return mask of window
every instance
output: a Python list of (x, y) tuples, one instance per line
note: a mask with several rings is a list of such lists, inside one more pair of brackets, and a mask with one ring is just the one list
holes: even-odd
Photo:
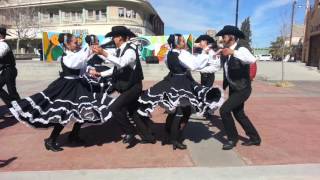
[(41, 21), (44, 22), (50, 22), (50, 14), (48, 13), (43, 13), (41, 16)]
[(53, 23), (59, 22), (59, 12), (50, 12), (49, 14), (50, 22)]
[(96, 20), (100, 20), (100, 10), (95, 10), (95, 16)]
[(43, 19), (49, 19), (49, 14), (45, 13), (42, 14)]
[(69, 21), (71, 16), (71, 13), (69, 12), (65, 12), (63, 14), (65, 15), (63, 17), (64, 21)]
[(130, 10), (125, 8), (118, 8), (119, 17), (123, 18), (123, 17), (131, 19), (132, 18), (136, 18), (136, 12), (134, 10)]
[(132, 16), (132, 11), (128, 10), (126, 12), (126, 18), (131, 18)]
[(136, 12), (132, 10), (132, 18), (136, 18)]
[(38, 21), (39, 20), (38, 13), (35, 13), (33, 17), (33, 21), (34, 20)]
[(102, 19), (106, 19), (106, 15), (107, 17), (106, 13), (106, 9), (102, 9), (101, 12), (101, 17)]
[(75, 12), (71, 12), (71, 17), (72, 21), (75, 21), (77, 18), (77, 13)]
[(119, 17), (124, 17), (125, 9), (124, 8), (120, 8), (118, 9)]
[(94, 11), (92, 10), (88, 10), (88, 14), (87, 12), (88, 16), (88, 19), (93, 19), (94, 17)]

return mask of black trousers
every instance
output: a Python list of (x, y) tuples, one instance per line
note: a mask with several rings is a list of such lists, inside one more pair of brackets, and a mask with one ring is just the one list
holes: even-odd
[(201, 85), (208, 87), (212, 87), (214, 83), (215, 79), (215, 73), (200, 73), (201, 75)]
[(154, 137), (153, 133), (151, 129), (151, 126), (153, 123), (149, 117), (146, 117), (142, 116), (137, 113), (137, 110), (131, 113), (133, 113), (133, 120), (136, 126), (136, 129), (141, 137), (141, 139), (146, 140), (150, 140), (154, 139)]
[[(9, 108), (11, 107), (11, 101), (18, 100), (20, 99), (20, 97), (17, 91), (16, 86), (17, 69), (14, 67), (7, 67), (3, 69), (0, 76), (0, 97)], [(7, 87), (8, 92), (6, 92), (3, 88), (5, 84)]]
[(174, 113), (170, 113), (167, 117), (165, 127), (166, 133), (168, 134), (171, 141), (182, 141), (182, 134), (184, 129), (187, 124), (191, 114), (191, 107), (189, 106), (185, 107), (178, 107)]
[[(52, 139), (53, 142), (57, 142), (56, 141), (61, 132), (64, 128), (64, 126), (60, 124), (56, 124), (54, 127), (54, 128), (50, 136), (49, 135), (49, 139)], [(81, 128), (81, 125), (83, 124), (79, 123), (75, 123), (72, 130), (70, 134), (70, 136), (78, 136)]]
[(250, 96), (252, 90), (250, 86), (248, 88), (238, 91), (236, 91), (231, 88), (229, 88), (229, 97), (224, 103), (220, 109), (220, 113), (225, 130), (228, 137), (228, 140), (232, 140), (233, 141), (238, 139), (238, 134), (233, 117), (232, 118), (232, 113), (237, 121), (238, 121), (248, 137), (254, 139), (260, 139), (260, 137), (256, 129), (247, 116), (244, 111), (244, 106), (245, 102)]
[(132, 112), (136, 109), (137, 109), (137, 101), (142, 91), (142, 82), (136, 84), (132, 87), (126, 91), (120, 94), (120, 96), (111, 104), (110, 109), (113, 114), (113, 117), (118, 123), (126, 135), (127, 134), (134, 134), (136, 133), (135, 129), (133, 125), (130, 121), (128, 115), (129, 111)]

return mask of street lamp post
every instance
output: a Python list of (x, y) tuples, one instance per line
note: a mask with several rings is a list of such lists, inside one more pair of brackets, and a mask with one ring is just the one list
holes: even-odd
[(238, 27), (238, 18), (239, 4), (239, 0), (237, 0), (236, 3), (236, 13), (235, 26)]
[(293, 29), (294, 17), (295, 11), (295, 7), (297, 3), (297, 2), (298, 1), (294, 0), (292, 6), (291, 22), (291, 24), (290, 36), (289, 43), (289, 48), (291, 48), (292, 42)]

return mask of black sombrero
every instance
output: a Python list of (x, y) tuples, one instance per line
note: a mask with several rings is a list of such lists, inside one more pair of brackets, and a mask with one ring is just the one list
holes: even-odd
[(137, 37), (137, 35), (131, 31), (131, 30), (127, 28), (128, 30), (128, 37), (132, 38)]
[(135, 34), (130, 31), (129, 29), (124, 26), (113, 26), (111, 30), (112, 31), (108, 33), (104, 36), (107, 37), (123, 36), (126, 36), (131, 37), (131, 35), (134, 35), (135, 38)]
[(244, 39), (245, 37), (244, 33), (235, 26), (227, 25), (225, 26), (224, 26), (222, 30), (221, 30), (215, 35), (218, 36), (229, 35), (233, 35), (241, 39)]
[(215, 41), (211, 36), (207, 35), (200, 35), (195, 41), (195, 43), (200, 43), (200, 41), (204, 40), (208, 42), (210, 44), (214, 43)]

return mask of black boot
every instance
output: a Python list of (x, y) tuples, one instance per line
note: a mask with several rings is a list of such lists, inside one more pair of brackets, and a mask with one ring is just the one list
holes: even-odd
[(125, 144), (129, 144), (133, 141), (135, 140), (135, 135), (133, 134), (126, 134), (128, 135), (124, 135), (126, 136), (124, 137), (122, 142)]
[(60, 147), (59, 144), (52, 140), (53, 139), (47, 138), (49, 139), (45, 139), (44, 142), (45, 148), (48, 150), (50, 150), (54, 152), (63, 151), (63, 148)]
[(187, 149), (187, 145), (181, 143), (177, 141), (173, 141), (171, 142), (173, 146), (173, 150), (180, 149), (182, 150)]
[(239, 140), (229, 140), (228, 142), (224, 144), (222, 149), (225, 150), (230, 150), (234, 148), (232, 147), (235, 147), (238, 141)]
[(165, 135), (165, 136), (161, 143), (162, 146), (171, 144), (170, 138), (168, 136), (170, 135)]
[(261, 139), (259, 138), (251, 138), (247, 141), (242, 143), (242, 145), (247, 146), (254, 146), (252, 145), (259, 146), (261, 143)]

